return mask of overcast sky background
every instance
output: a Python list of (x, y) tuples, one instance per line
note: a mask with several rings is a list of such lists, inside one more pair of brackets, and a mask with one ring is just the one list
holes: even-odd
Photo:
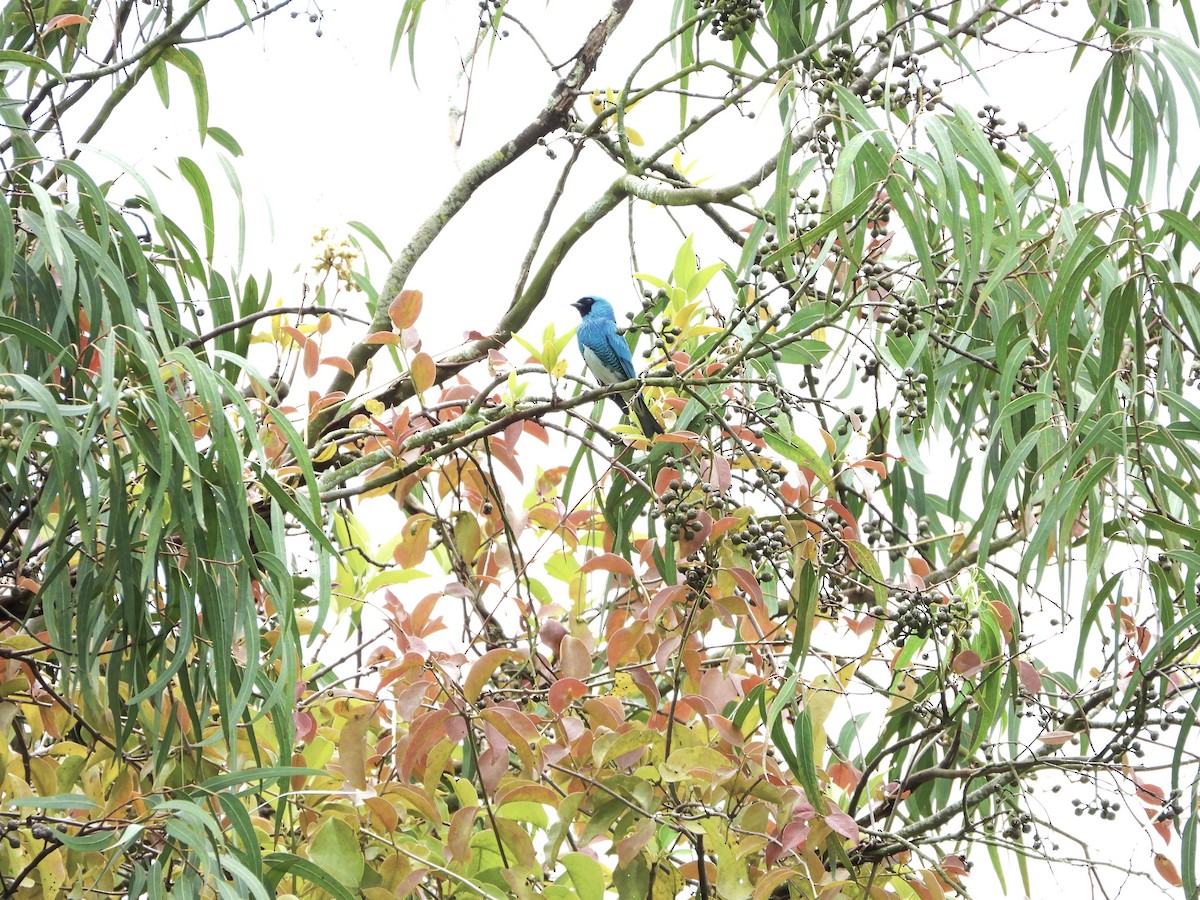
[[(309, 261), (312, 233), (356, 219), (373, 229), (393, 253), (400, 249), (466, 167), (497, 147), (536, 115), (556, 82), (540, 55), (517, 29), (475, 61), (462, 146), (453, 146), (450, 110), (467, 99), (459, 61), (469, 49), (475, 26), (474, 2), (429, 0), (417, 41), (417, 85), (403, 49), (394, 70), (388, 63), (398, 4), (348, 3), (324, 8), (324, 19), (313, 25), (300, 5), (298, 18), (278, 13), (249, 31), (200, 47), (210, 83), (211, 123), (230, 131), (246, 151), (238, 162), (250, 232), (244, 272), (275, 271), (278, 294), (293, 303), (285, 275)], [(418, 267), (410, 283), (443, 310), (462, 312), (451, 321), (423, 323), (428, 350), (454, 345), (466, 326), (486, 330), (509, 301), (514, 276), (567, 151), (559, 144), (558, 162), (534, 151), (478, 193)], [(1022, 117), (1046, 139), (1063, 148), (1070, 169), (1088, 88), (1101, 60), (1090, 55), (1072, 76), (1068, 70), (1072, 51), (1059, 40), (1027, 28), (1005, 33), (1004, 46), (1035, 51), (1003, 66), (1003, 78), (988, 70), (993, 59), (973, 58), (1010, 123)], [(189, 210), (187, 189), (174, 170), (176, 156), (187, 155), (201, 162), (218, 197), (218, 249), (234, 252), (233, 205), (211, 143), (197, 147), (194, 108), (186, 79), (171, 71), (172, 107), (164, 111), (148, 78), (96, 142), (146, 173), (154, 165), (173, 176)], [(556, 277), (551, 295), (528, 327), (536, 335), (550, 319), (574, 325), (570, 301), (587, 292), (608, 296), (619, 309), (634, 303), (624, 212), (616, 212), (579, 243)], [(717, 135), (692, 140), (685, 158), (710, 185), (743, 176), (777, 146), (779, 126), (773, 103), (765, 102), (754, 120), (726, 115)], [(545, 4), (538, 1), (508, 7), (528, 19), (552, 60), (565, 62), (609, 5), (595, 0)], [(670, 3), (635, 3), (604, 56), (591, 84), (619, 86), (628, 69), (666, 28)], [(641, 270), (664, 273), (683, 237), (663, 216), (641, 211), (637, 249)], [(617, 174), (611, 165), (585, 159), (554, 221), (558, 227), (572, 218)], [(652, 108), (645, 102), (628, 115), (651, 147), (674, 132), (678, 117), (673, 102)], [(947, 97), (974, 110), (986, 99), (972, 80), (946, 61)], [(671, 62), (666, 51), (648, 72), (665, 71)], [(1044, 24), (1067, 28), (1069, 11), (1056, 20), (1043, 16)], [(158, 178), (155, 190), (167, 201), (172, 188)], [(373, 283), (381, 284), (383, 271), (372, 258)], [(697, 234), (702, 257), (708, 230), (701, 225)]]

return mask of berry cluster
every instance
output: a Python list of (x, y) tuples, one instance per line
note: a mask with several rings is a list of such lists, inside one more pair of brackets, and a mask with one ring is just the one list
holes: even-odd
[(673, 479), (669, 484), (667, 490), (659, 497), (659, 508), (651, 508), (649, 515), (653, 518), (662, 518), (669, 534), (676, 539), (686, 538), (701, 531), (703, 526), (698, 520), (700, 511), (721, 502), (718, 493), (712, 484), (687, 480)]
[[(926, 324), (921, 315), (921, 308), (916, 298), (911, 296), (906, 296), (899, 299), (892, 311), (880, 313), (877, 319), (881, 324), (890, 325), (889, 333), (898, 337), (908, 337), (926, 328)], [(872, 268), (872, 273), (868, 279), (869, 286), (873, 279), (879, 287), (890, 290), (892, 285), (890, 277), (882, 279), (873, 274), (875, 270), (883, 270), (883, 266), (864, 267), (864, 272), (868, 268)]]
[(905, 406), (898, 411), (898, 417), (904, 422), (901, 426), (901, 432), (909, 435), (912, 431), (912, 422), (926, 418), (927, 412), (926, 391), (928, 376), (923, 373), (918, 374), (911, 367), (905, 369), (899, 388), (900, 395), (905, 402)]
[[(900, 642), (913, 635), (926, 639), (936, 633), (939, 638), (945, 639), (957, 628), (967, 629), (972, 616), (964, 599), (956, 596), (945, 602), (939, 601), (935, 596), (915, 590), (902, 589), (891, 592), (891, 601), (894, 612), (891, 616), (890, 640)], [(881, 605), (871, 609), (872, 616), (882, 619), (888, 615)]]
[(743, 531), (732, 534), (730, 538), (732, 544), (742, 549), (756, 571), (765, 565), (769, 566), (762, 574), (769, 581), (772, 568), (790, 556), (791, 545), (784, 525), (781, 521), (763, 525), (753, 518)]
[(764, 14), (761, 0), (694, 0), (695, 9), (699, 12), (711, 11), (711, 30), (721, 41), (731, 41), (736, 37), (749, 31)]
[[(502, 7), (503, 0), (479, 0), (478, 4), (479, 10), (479, 28), (481, 32), (493, 28)], [(499, 38), (504, 38), (508, 37), (508, 30), (496, 32)]]
[(15, 430), (22, 427), (25, 421), (23, 417), (17, 416), (10, 422), (5, 422), (0, 425), (0, 450), (5, 449), (15, 452), (21, 448), (21, 439)]

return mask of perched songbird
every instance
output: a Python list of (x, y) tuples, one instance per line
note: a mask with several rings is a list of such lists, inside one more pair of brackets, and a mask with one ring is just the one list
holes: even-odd
[[(606, 385), (627, 381), (636, 377), (631, 353), (624, 339), (618, 334), (614, 312), (610, 302), (598, 297), (586, 296), (571, 304), (581, 313), (582, 321), (577, 330), (577, 344), (588, 368), (600, 384)], [(629, 400), (617, 393), (614, 398), (623, 411), (628, 413), (631, 406), (644, 434), (649, 437), (662, 433), (662, 429), (639, 393)]]

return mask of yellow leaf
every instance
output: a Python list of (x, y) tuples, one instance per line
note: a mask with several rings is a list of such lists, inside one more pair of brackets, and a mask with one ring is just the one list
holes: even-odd
[(553, 379), (561, 379), (565, 374), (568, 367), (568, 361), (565, 359), (560, 359), (550, 372)]
[(313, 458), (313, 463), (318, 463), (327, 461), (333, 457), (336, 453), (337, 445), (331, 442), (319, 452), (317, 456)]
[(59, 897), (61, 889), (67, 879), (67, 874), (62, 851), (60, 847), (45, 857), (38, 863), (37, 870), (42, 889), (42, 895), (45, 900), (52, 900)]
[(632, 128), (626, 128), (626, 133), (629, 143), (635, 146), (644, 146), (644, 141), (639, 132)]
[(367, 743), (367, 729), (379, 704), (364, 703), (355, 705), (351, 710), (344, 725), (339, 733), (337, 743), (339, 761), (345, 780), (360, 790), (366, 789), (366, 770), (365, 766)]
[(611, 692), (611, 696), (626, 697), (640, 696), (640, 691), (636, 685), (631, 675), (625, 672), (617, 672), (614, 678), (614, 685)]
[(364, 406), (367, 411), (371, 416), (378, 417), (384, 412), (384, 404), (376, 399), (369, 399), (365, 401)]

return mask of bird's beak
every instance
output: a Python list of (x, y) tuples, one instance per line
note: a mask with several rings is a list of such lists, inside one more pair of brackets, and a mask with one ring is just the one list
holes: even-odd
[(582, 314), (583, 312), (583, 300), (581, 299), (574, 302), (570, 305)]

